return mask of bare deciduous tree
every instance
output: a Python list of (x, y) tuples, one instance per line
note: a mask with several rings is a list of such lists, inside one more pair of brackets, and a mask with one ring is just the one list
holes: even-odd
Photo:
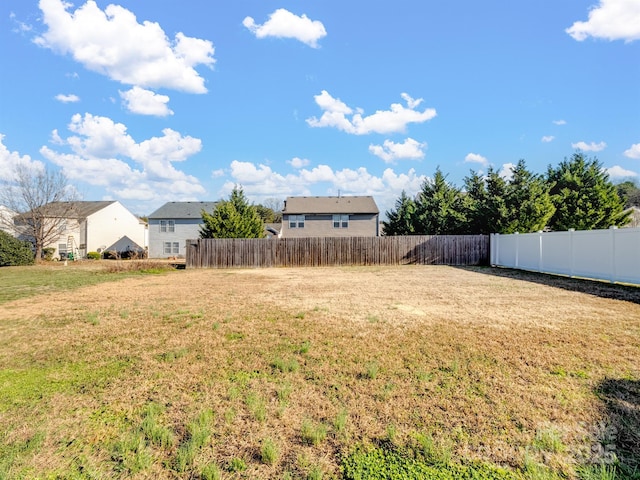
[(75, 192), (70, 186), (67, 178), (63, 172), (35, 166), (19, 164), (15, 166), (11, 177), (3, 182), (0, 191), (0, 202), (18, 214), (11, 220), (15, 225), (11, 225), (22, 239), (31, 241), (34, 246), (36, 261), (41, 258), (43, 248), (57, 240), (65, 228), (65, 223), (73, 206), (70, 202), (76, 200)]

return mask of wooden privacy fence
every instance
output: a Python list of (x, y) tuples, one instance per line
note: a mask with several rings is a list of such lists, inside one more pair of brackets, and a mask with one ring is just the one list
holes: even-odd
[(441, 235), (437, 236), (344, 237), (324, 237), (277, 239), (200, 239), (187, 241), (186, 260), (186, 268), (228, 268), (332, 266), (339, 265), (387, 265), (410, 264), (469, 265), (487, 264), (489, 259), (489, 235)]

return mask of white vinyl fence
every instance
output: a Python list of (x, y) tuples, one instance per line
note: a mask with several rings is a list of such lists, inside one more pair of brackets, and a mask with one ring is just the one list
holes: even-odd
[(543, 232), (523, 234), (492, 234), (490, 238), (490, 261), (491, 265), (548, 273), (603, 280), (614, 282), (640, 284), (640, 228), (628, 228), (620, 229), (613, 227), (607, 230), (552, 232)]

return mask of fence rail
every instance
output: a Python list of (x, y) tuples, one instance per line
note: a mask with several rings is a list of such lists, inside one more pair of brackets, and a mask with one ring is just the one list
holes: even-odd
[(606, 230), (547, 232), (503, 235), (491, 234), (491, 264), (501, 266), (547, 273), (566, 275), (573, 277), (591, 278), (623, 283), (640, 284), (640, 228), (613, 228)]
[(468, 265), (487, 264), (489, 259), (489, 235), (442, 235), (440, 236), (411, 236), (324, 238), (318, 237), (282, 239), (196, 239), (187, 241), (186, 260), (186, 268), (235, 268), (324, 266), (347, 265), (388, 265), (411, 264)]

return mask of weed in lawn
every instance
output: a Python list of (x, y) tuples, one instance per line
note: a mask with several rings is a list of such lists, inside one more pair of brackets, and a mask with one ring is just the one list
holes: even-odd
[(124, 320), (129, 318), (130, 314), (131, 313), (127, 310), (121, 310), (119, 313), (120, 318)]
[(301, 428), (301, 437), (303, 444), (318, 446), (325, 441), (327, 434), (327, 428), (324, 424), (320, 423), (316, 423), (309, 419), (304, 419)]
[(294, 359), (290, 359), (286, 360), (279, 357), (274, 359), (271, 363), (271, 367), (279, 371), (285, 373), (298, 371), (299, 367), (299, 363)]
[(211, 463), (204, 466), (200, 471), (200, 478), (203, 480), (222, 480), (222, 474), (220, 469), (217, 464)]
[(283, 406), (285, 406), (289, 404), (291, 394), (293, 390), (292, 384), (287, 382), (288, 383), (283, 383), (277, 386), (276, 391), (276, 395), (280, 404)]
[(180, 445), (176, 453), (174, 465), (178, 472), (187, 472), (193, 466), (194, 460), (197, 454), (210, 440), (212, 433), (213, 411), (208, 409), (203, 411), (191, 422), (187, 426), (187, 435)]
[(175, 440), (172, 430), (162, 425), (159, 418), (162, 413), (163, 409), (161, 406), (155, 403), (150, 403), (145, 408), (143, 412), (143, 420), (141, 424), (141, 431), (150, 443), (158, 447), (167, 449), (173, 447)]
[(187, 354), (187, 348), (182, 348), (175, 351), (170, 351), (166, 352), (156, 355), (156, 359), (161, 362), (166, 362), (170, 363), (175, 361), (183, 357)]
[(378, 361), (375, 361), (367, 363), (365, 372), (364, 373), (364, 377), (371, 380), (375, 379), (378, 375), (380, 367)]
[(225, 410), (224, 415), (225, 422), (229, 425), (233, 423), (236, 418), (237, 414), (235, 409), (231, 407), (230, 407)]
[(99, 312), (88, 312), (86, 316), (86, 322), (92, 325), (98, 325), (100, 322), (100, 317)]
[(344, 438), (345, 438), (347, 434), (347, 430), (348, 412), (346, 408), (341, 408), (335, 418), (333, 426), (336, 434)]
[(251, 391), (245, 398), (245, 403), (247, 407), (255, 419), (263, 423), (266, 419), (266, 404), (263, 398), (259, 395)]
[(215, 332), (215, 330), (219, 330), (220, 326), (220, 323), (219, 322), (215, 322), (212, 324), (212, 328)]
[(144, 471), (152, 465), (153, 459), (152, 454), (142, 434), (138, 432), (130, 432), (125, 434), (116, 442), (112, 456), (112, 460), (116, 463), (116, 470), (123, 473), (134, 475)]
[(305, 314), (304, 312), (300, 312), (296, 314), (294, 318), (299, 319), (303, 319), (305, 318)]
[(563, 442), (559, 431), (555, 428), (551, 426), (537, 431), (532, 446), (541, 451), (552, 453), (561, 453), (566, 450), (566, 446)]
[(445, 465), (451, 462), (452, 456), (452, 446), (450, 442), (440, 439), (435, 439), (431, 433), (424, 433), (418, 432), (413, 435), (415, 443), (414, 449), (421, 458), (430, 463)]
[(274, 465), (278, 460), (280, 454), (278, 445), (270, 438), (266, 438), (262, 441), (260, 453), (261, 461), (266, 464), (270, 465)]
[(373, 324), (378, 323), (380, 322), (380, 318), (378, 316), (374, 315), (369, 315), (368, 314), (367, 319), (368, 322)]
[(234, 473), (236, 473), (244, 471), (247, 469), (247, 465), (245, 461), (241, 458), (237, 457), (233, 457), (235, 458), (232, 458), (228, 466), (228, 471)]
[(302, 342), (302, 343), (295, 351), (296, 355), (297, 354), (303, 355), (308, 353), (311, 346), (311, 342), (307, 340), (307, 341)]
[(230, 332), (225, 335), (225, 338), (230, 341), (236, 341), (241, 340), (245, 338), (245, 334), (241, 332)]
[(324, 470), (319, 466), (315, 465), (311, 467), (311, 468), (307, 474), (307, 480), (321, 480), (324, 476)]

